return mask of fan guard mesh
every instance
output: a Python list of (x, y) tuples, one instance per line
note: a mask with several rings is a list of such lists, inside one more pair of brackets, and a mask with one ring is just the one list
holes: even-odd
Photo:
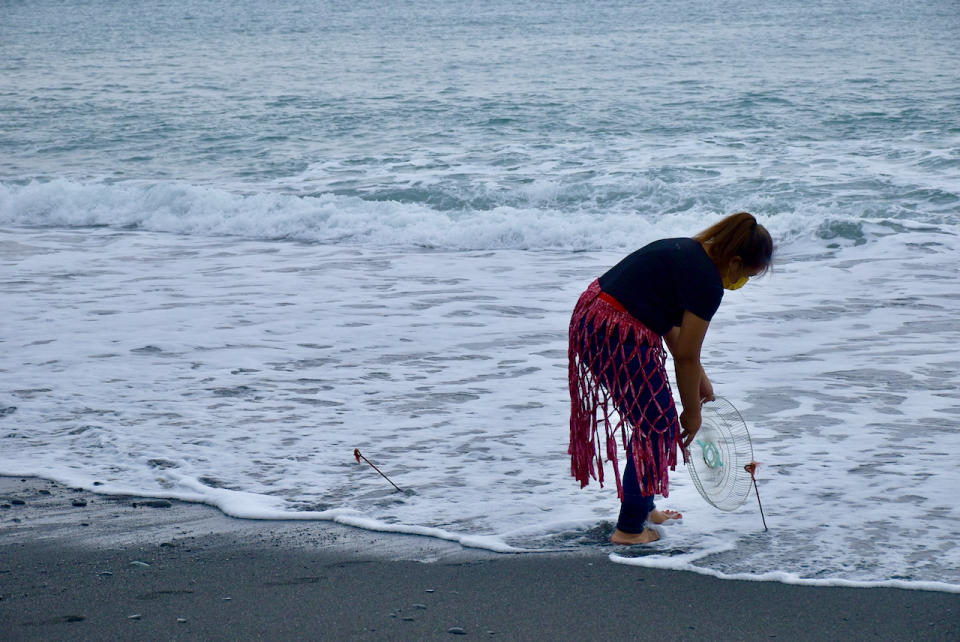
[(745, 423), (737, 409), (726, 398), (718, 397), (714, 401), (705, 403), (702, 408), (702, 426), (688, 449), (689, 455), (687, 467), (696, 488), (706, 501), (720, 510), (729, 511), (735, 510), (745, 502), (752, 487), (752, 477), (744, 467), (754, 461), (750, 436)]

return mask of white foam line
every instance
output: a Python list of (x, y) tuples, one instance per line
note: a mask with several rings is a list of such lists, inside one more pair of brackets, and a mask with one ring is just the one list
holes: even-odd
[(609, 556), (610, 561), (619, 564), (659, 569), (688, 571), (725, 580), (734, 580), (766, 582), (772, 581), (788, 584), (806, 586), (859, 588), (894, 588), (910, 590), (921, 590), (954, 593), (960, 593), (960, 585), (930, 581), (919, 581), (913, 582), (904, 580), (860, 581), (840, 579), (825, 579), (803, 578), (781, 571), (756, 574), (741, 573), (727, 574), (711, 569), (699, 567), (689, 563), (677, 563), (677, 558), (661, 559), (652, 557), (634, 558), (627, 558), (611, 552)]
[(397, 524), (388, 524), (356, 515), (343, 514), (338, 516), (332, 520), (338, 523), (371, 531), (395, 533), (425, 536), (455, 542), (465, 547), (483, 549), (499, 553), (512, 553), (535, 552), (509, 546), (492, 537), (460, 535), (438, 528)]
[(178, 483), (189, 488), (200, 490), (208, 495), (202, 502), (217, 508), (229, 516), (243, 519), (329, 521), (370, 531), (424, 536), (458, 543), (464, 547), (484, 549), (500, 553), (517, 553), (526, 551), (507, 545), (495, 537), (463, 535), (437, 528), (403, 524), (392, 524), (365, 517), (350, 509), (335, 509), (323, 511), (303, 511), (293, 512), (277, 508), (256, 508), (256, 504), (264, 504), (268, 498), (262, 495), (218, 488), (211, 488), (191, 478), (181, 477)]
[[(498, 553), (538, 553), (543, 551), (512, 547), (493, 536), (463, 535), (438, 528), (403, 524), (392, 524), (365, 517), (350, 509), (334, 509), (323, 511), (290, 511), (262, 506), (273, 498), (251, 493), (210, 487), (188, 477), (181, 477), (178, 481), (181, 486), (198, 492), (147, 493), (127, 488), (107, 485), (94, 486), (61, 476), (54, 477), (25, 472), (0, 472), (0, 475), (14, 477), (41, 477), (74, 488), (81, 488), (99, 495), (141, 497), (172, 500), (206, 505), (215, 508), (228, 517), (239, 519), (269, 521), (328, 521), (369, 531), (423, 536), (457, 543), (467, 548), (476, 548)], [(262, 507), (252, 506), (259, 503)]]

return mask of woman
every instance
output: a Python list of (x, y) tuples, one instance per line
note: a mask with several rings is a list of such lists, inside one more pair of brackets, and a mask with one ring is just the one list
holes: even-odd
[[(734, 290), (743, 286), (749, 278), (769, 270), (774, 247), (768, 231), (749, 213), (741, 212), (727, 217), (694, 237), (658, 240), (629, 255), (586, 288), (574, 309), (569, 332), (569, 379), (571, 399), (570, 453), (574, 477), (585, 487), (593, 476), (603, 485), (603, 454), (598, 433), (601, 422), (604, 428), (606, 458), (613, 463), (621, 509), (617, 527), (610, 540), (616, 544), (643, 544), (659, 539), (657, 531), (645, 525), (682, 517), (678, 512), (654, 510), (653, 495), (668, 496), (668, 471), (675, 469), (678, 442), (685, 452), (701, 426), (701, 402), (713, 399), (712, 385), (700, 363), (701, 347), (711, 319), (720, 304), (724, 289)], [(683, 410), (678, 419), (665, 367), (664, 340), (674, 359), (676, 382)], [(622, 483), (619, 470), (616, 437), (618, 432), (628, 459)], [(625, 432), (628, 423), (633, 428), (629, 443)]]

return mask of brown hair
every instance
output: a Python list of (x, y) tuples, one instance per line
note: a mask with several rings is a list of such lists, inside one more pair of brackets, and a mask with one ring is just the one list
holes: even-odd
[(746, 268), (757, 271), (762, 274), (768, 271), (772, 261), (773, 249), (773, 241), (768, 231), (758, 223), (752, 214), (740, 211), (725, 218), (692, 238), (702, 244), (710, 257), (719, 268), (726, 267), (733, 258), (739, 257)]

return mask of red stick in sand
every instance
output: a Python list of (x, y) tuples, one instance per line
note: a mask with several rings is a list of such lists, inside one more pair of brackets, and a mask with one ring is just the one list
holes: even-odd
[(759, 462), (753, 461), (743, 467), (745, 470), (750, 473), (755, 490), (765, 531), (768, 531), (762, 506), (760, 499), (755, 475)]
[(361, 459), (367, 463), (383, 477), (396, 488), (397, 491), (403, 492), (401, 488), (399, 487), (391, 480), (378, 468), (364, 456), (360, 452), (358, 448), (355, 448), (354, 452), (354, 456), (359, 464)]

